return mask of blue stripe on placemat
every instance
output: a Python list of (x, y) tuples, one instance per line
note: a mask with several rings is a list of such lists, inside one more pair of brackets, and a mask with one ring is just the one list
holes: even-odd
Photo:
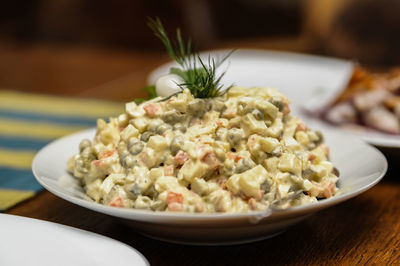
[(5, 91), (0, 89), (0, 163), (0, 205), (0, 209), (4, 210), (11, 207), (25, 199), (44, 189), (36, 180), (30, 168), (31, 164), (31, 157), (39, 150), (53, 140), (76, 131), (91, 127), (96, 126), (97, 118), (103, 117), (107, 119), (111, 116), (115, 116), (124, 111), (124, 106), (119, 103), (100, 100), (77, 99), (73, 98), (23, 93), (12, 91)]
[(2, 110), (0, 106), (0, 117), (9, 118), (7, 119), (26, 120), (31, 121), (50, 122), (55, 124), (72, 125), (95, 126), (97, 119), (93, 118), (78, 117), (59, 115), (55, 115), (49, 114), (28, 112), (12, 110), (3, 109)]
[(37, 192), (43, 189), (43, 188), (36, 180), (31, 170), (21, 170), (4, 167), (0, 167), (0, 180), (1, 188), (5, 189), (28, 190), (35, 191)]
[(45, 146), (45, 145), (51, 141), (52, 140), (47, 140), (29, 139), (20, 137), (6, 136), (1, 136), (0, 134), (0, 147), (9, 149), (38, 150)]

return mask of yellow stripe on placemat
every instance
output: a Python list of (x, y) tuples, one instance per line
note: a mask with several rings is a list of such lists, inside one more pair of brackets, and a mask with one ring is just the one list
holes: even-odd
[(30, 169), (31, 167), (32, 161), (34, 157), (36, 152), (32, 151), (15, 150), (0, 148), (0, 166), (13, 168), (26, 169)]
[(63, 97), (39, 95), (35, 94), (14, 92), (12, 91), (0, 91), (0, 98), (1, 108), (5, 109), (21, 111), (29, 111), (54, 114), (59, 115), (63, 115), (83, 117), (107, 117), (111, 115), (116, 115), (122, 113), (124, 110), (124, 104), (100, 100), (78, 99)]
[(21, 202), (34, 196), (36, 194), (32, 191), (22, 191), (18, 190), (0, 189), (0, 210), (4, 210), (9, 208)]
[(25, 121), (21, 122), (12, 120), (4, 119), (0, 119), (0, 135), (16, 136), (21, 137), (33, 138), (40, 139), (52, 139), (56, 138), (76, 132), (87, 128), (88, 127), (72, 126), (64, 126), (47, 123), (39, 122), (31, 122)]

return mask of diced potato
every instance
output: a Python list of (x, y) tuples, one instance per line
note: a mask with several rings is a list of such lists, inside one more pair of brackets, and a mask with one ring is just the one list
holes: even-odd
[(241, 176), (241, 174), (235, 174), (230, 177), (226, 183), (226, 185), (229, 191), (230, 191), (234, 194), (238, 194), (240, 191), (239, 180)]
[(326, 168), (328, 174), (332, 172), (333, 168), (333, 166), (332, 162), (326, 160), (322, 162), (321, 161), (320, 165)]
[(281, 119), (280, 118), (276, 118), (273, 123), (267, 130), (267, 135), (274, 138), (278, 138), (280, 136), (283, 129), (283, 124)]
[(260, 120), (257, 120), (252, 114), (248, 114), (244, 116), (243, 115), (241, 123), (241, 127), (245, 132), (246, 136), (253, 134), (259, 134), (263, 135), (267, 129), (267, 128), (264, 122)]
[(310, 141), (309, 140), (307, 133), (303, 131), (298, 131), (297, 133), (296, 131), (295, 138), (300, 144), (304, 146), (308, 145)]
[(228, 94), (228, 97), (237, 97), (243, 95), (245, 95), (247, 91), (247, 89), (239, 87), (234, 87), (230, 88), (230, 89), (227, 94)]
[(310, 191), (308, 190), (312, 189), (313, 185), (309, 180), (305, 179), (303, 183), (303, 189), (306, 191)]
[(269, 153), (273, 151), (279, 144), (279, 141), (275, 138), (265, 137), (267, 138), (260, 138), (259, 142), (260, 142), (261, 147), (263, 151)]
[(302, 148), (300, 144), (292, 137), (288, 137), (284, 139), (284, 143), (287, 148), (291, 151), (293, 152), (296, 151), (300, 151)]
[(181, 179), (188, 180), (186, 181), (191, 182), (196, 178), (200, 178), (204, 177), (207, 172), (208, 166), (205, 164), (197, 160), (196, 161), (190, 160), (183, 165), (178, 174), (178, 178)]
[[(187, 99), (184, 97), (179, 97), (173, 100), (174, 101), (169, 102), (169, 105), (173, 107), (176, 110), (182, 113), (186, 113), (187, 108), (188, 104)], [(184, 94), (180, 94), (179, 96), (183, 95)]]
[(277, 157), (271, 157), (265, 160), (264, 161), (263, 165), (267, 170), (269, 172), (274, 173), (276, 172), (278, 168), (279, 158)]
[(161, 193), (165, 191), (168, 191), (173, 190), (180, 186), (178, 182), (177, 178), (169, 176), (162, 176), (158, 178), (155, 183), (155, 188), (157, 192)]
[(157, 167), (159, 168), (152, 168), (149, 172), (149, 176), (152, 182), (154, 182), (160, 177), (164, 175), (164, 169), (161, 167)]
[(276, 118), (279, 111), (277, 107), (269, 102), (264, 100), (257, 100), (255, 103), (256, 108), (262, 111), (266, 117), (272, 119), (270, 120), (274, 120)]
[(318, 147), (311, 151), (310, 154), (315, 158), (312, 161), (313, 164), (315, 165), (320, 163), (321, 162), (326, 160), (328, 158), (326, 158), (324, 150), (320, 147), (322, 146), (318, 146)]
[(149, 168), (150, 168), (156, 165), (157, 160), (157, 156), (155, 154), (154, 150), (150, 148), (145, 148), (139, 155), (139, 157), (144, 164)]
[(130, 115), (130, 116), (135, 118), (143, 116), (145, 113), (145, 112), (142, 107), (137, 106), (135, 102), (128, 102), (130, 103), (126, 103), (125, 107), (126, 113)]
[(128, 115), (125, 113), (124, 113), (118, 116), (118, 125), (123, 127), (127, 126), (128, 122), (129, 122)]
[(94, 201), (99, 202), (99, 201), (101, 197), (99, 190), (99, 189), (101, 186), (102, 180), (100, 179), (96, 179), (92, 182), (86, 183), (86, 192), (88, 196), (94, 200)]
[(248, 175), (247, 177), (241, 176), (238, 181), (239, 186), (246, 196), (251, 197), (255, 197), (258, 193), (260, 189), (260, 184), (258, 181), (258, 177), (253, 175)]
[(135, 127), (130, 124), (121, 132), (121, 139), (126, 142), (132, 137), (137, 137), (139, 136), (139, 132)]
[(148, 124), (148, 120), (146, 118), (142, 117), (137, 117), (139, 118), (135, 118), (131, 120), (131, 121), (135, 127), (139, 130), (140, 133), (143, 133), (147, 128)]
[(100, 133), (100, 141), (105, 145), (111, 144), (119, 141), (119, 137), (120, 138), (118, 129), (110, 126), (106, 126)]
[(280, 193), (281, 197), (285, 197), (288, 193), (289, 190), (291, 186), (288, 184), (280, 184), (279, 186), (278, 184), (278, 189)]
[(163, 137), (159, 135), (155, 135), (150, 137), (148, 143), (147, 142), (147, 147), (151, 148), (155, 151), (157, 152), (165, 150), (169, 146), (167, 140)]
[(288, 153), (284, 153), (280, 158), (280, 160), (278, 166), (279, 170), (283, 171), (284, 172), (289, 172), (294, 174), (299, 175), (301, 174), (302, 164), (301, 166), (301, 161), (293, 154)]
[(240, 174), (236, 174), (230, 177), (226, 183), (227, 187), (232, 193), (237, 194), (241, 191), (248, 197), (255, 197), (259, 191), (261, 183), (264, 182), (268, 174), (262, 165), (257, 165), (257, 166)]
[(105, 145), (102, 143), (97, 143), (92, 146), (92, 150), (97, 157), (99, 155), (101, 151), (105, 150)]
[(191, 184), (191, 190), (199, 195), (203, 195), (207, 194), (209, 188), (208, 186), (208, 182), (203, 179), (195, 178)]
[(150, 209), (150, 208), (152, 201), (149, 197), (145, 196), (138, 196), (135, 202), (135, 208), (140, 209)]
[(125, 177), (125, 175), (123, 174), (111, 174), (106, 178), (104, 179), (100, 187), (100, 192), (104, 194), (105, 195), (109, 193), (114, 185), (116, 184), (114, 183), (121, 182)]
[(230, 210), (232, 206), (232, 202), (230, 193), (228, 191), (222, 190), (218, 190), (214, 191), (208, 195), (206, 200), (213, 205), (215, 211), (218, 212), (226, 212)]
[(315, 172), (315, 176), (319, 178), (320, 179), (325, 176), (330, 175), (328, 174), (332, 171), (333, 167), (332, 163), (328, 161), (324, 161), (317, 165), (311, 165), (310, 168), (312, 170)]
[(106, 127), (107, 123), (102, 119), (97, 119), (97, 130), (100, 131), (104, 129)]

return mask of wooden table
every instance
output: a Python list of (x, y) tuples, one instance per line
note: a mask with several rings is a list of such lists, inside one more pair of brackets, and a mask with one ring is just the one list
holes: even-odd
[[(374, 264), (379, 265), (400, 264), (400, 184), (399, 180), (400, 167), (395, 165), (399, 159), (399, 155), (391, 155), (389, 172), (380, 183), (368, 191), (357, 197), (315, 214), (286, 232), (274, 238), (255, 243), (235, 246), (217, 247), (198, 247), (175, 245), (146, 238), (135, 232), (115, 218), (88, 210), (63, 200), (45, 191), (34, 198), (10, 209), (6, 213), (35, 218), (63, 224), (102, 234), (126, 243), (138, 250), (147, 258), (152, 265), (254, 265), (303, 264), (311, 265), (330, 264)], [(167, 59), (163, 53), (134, 51), (112, 51), (90, 47), (64, 48), (43, 45), (28, 47), (18, 47), (2, 44), (0, 50), (0, 87), (73, 96), (106, 98), (125, 101), (144, 93), (137, 89), (146, 85), (146, 76), (150, 70)]]

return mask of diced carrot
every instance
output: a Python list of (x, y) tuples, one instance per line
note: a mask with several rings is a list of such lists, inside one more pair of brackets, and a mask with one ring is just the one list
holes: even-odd
[(296, 129), (296, 133), (298, 131), (306, 131), (307, 127), (303, 122), (301, 122), (297, 125)]
[(324, 187), (323, 193), (324, 197), (329, 198), (333, 196), (335, 190), (335, 186), (334, 186), (333, 182), (329, 182), (328, 184), (324, 185), (323, 189)]
[(256, 196), (255, 197), (256, 200), (259, 201), (263, 198), (265, 192), (263, 191), (265, 190), (259, 190)]
[(104, 167), (106, 166), (104, 160), (93, 160), (92, 163), (94, 166), (102, 168), (106, 168)]
[(240, 161), (243, 157), (239, 155), (236, 155), (234, 159), (236, 163), (237, 162)]
[(210, 145), (201, 143), (202, 142), (198, 142), (196, 146), (196, 155), (198, 158), (202, 158), (208, 153), (210, 149)]
[(214, 170), (218, 169), (220, 166), (220, 162), (217, 158), (214, 152), (210, 153), (208, 153), (203, 157), (202, 157), (201, 161), (208, 165), (209, 169)]
[(175, 155), (174, 159), (178, 164), (182, 165), (189, 159), (189, 155), (185, 152), (181, 150), (180, 149), (176, 155)]
[(118, 196), (112, 200), (108, 205), (112, 207), (122, 207), (123, 205), (123, 201), (121, 197), (119, 196)]
[(182, 204), (184, 200), (183, 196), (182, 195), (182, 194), (177, 193), (173, 192), (169, 191), (171, 192), (168, 192), (167, 197), (167, 204), (169, 205), (173, 203), (178, 203)]
[(232, 152), (228, 152), (227, 151), (226, 156), (229, 160), (234, 160), (235, 156)]
[(160, 109), (159, 105), (154, 103), (150, 103), (146, 104), (143, 108), (148, 116), (152, 118), (156, 116), (159, 113)]
[(316, 160), (316, 155), (311, 153), (310, 155), (309, 153), (308, 160), (312, 162), (315, 158)]
[(312, 196), (315, 196), (321, 198), (329, 198), (333, 196), (335, 191), (335, 187), (333, 182), (326, 183), (319, 183), (312, 181), (312, 182), (314, 186), (308, 193)]
[(248, 202), (248, 204), (251, 210), (255, 210), (256, 209), (256, 205), (257, 201), (253, 198), (250, 198)]
[(99, 159), (103, 159), (111, 156), (115, 154), (116, 152), (116, 150), (107, 150), (105, 151), (100, 153), (99, 155)]

